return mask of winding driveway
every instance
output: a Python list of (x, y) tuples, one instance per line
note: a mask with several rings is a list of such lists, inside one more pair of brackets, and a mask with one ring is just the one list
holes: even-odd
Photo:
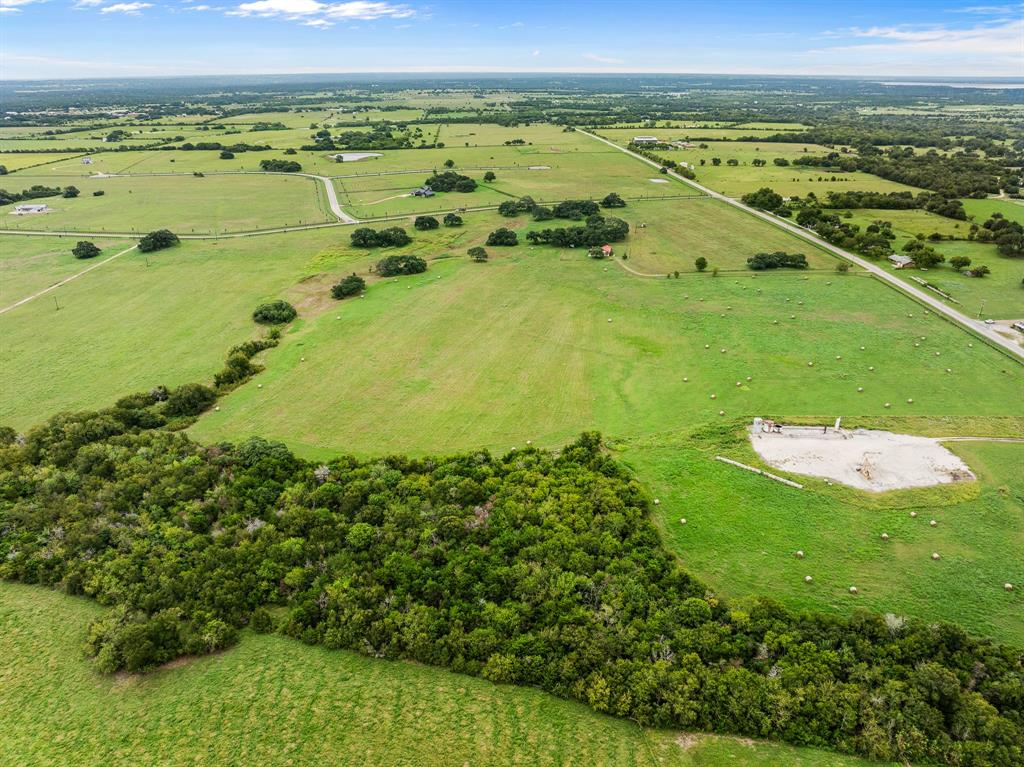
[[(766, 212), (756, 209), (669, 170), (667, 174), (713, 198), (726, 203), (764, 220), (860, 267), (943, 316), (1001, 349), (1009, 353), (1019, 361), (1024, 361), (1024, 349), (1012, 340), (1004, 337), (985, 324), (972, 319), (934, 297), (900, 280), (875, 263), (840, 248), (812, 234), (802, 227)], [(661, 166), (657, 163), (609, 140), (584, 130), (576, 129), (581, 133), (612, 147), (659, 170)]]

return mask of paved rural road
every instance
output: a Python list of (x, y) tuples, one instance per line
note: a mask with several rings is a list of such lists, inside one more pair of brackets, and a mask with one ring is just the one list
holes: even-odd
[(359, 220), (344, 212), (341, 208), (336, 195), (336, 191), (330, 177), (308, 174), (295, 174), (306, 176), (310, 178), (318, 179), (323, 182), (331, 210), (337, 218), (345, 223), (350, 224), (359, 223)]
[[(1002, 336), (989, 327), (948, 306), (940, 300), (900, 280), (875, 263), (828, 243), (795, 224), (768, 213), (749, 206), (669, 170), (668, 174), (680, 181), (701, 191), (710, 197), (724, 202), (786, 230), (817, 246), (854, 263), (940, 314), (1004, 350), (1020, 360), (1024, 360), (1024, 349), (1012, 340)], [(639, 160), (660, 170), (661, 166), (657, 163), (609, 140), (587, 131), (576, 129), (581, 133), (611, 146)]]
[(109, 257), (100, 262), (94, 264), (81, 271), (59, 281), (36, 293), (19, 300), (12, 304), (0, 309), (0, 314), (3, 314), (17, 307), (27, 303), (52, 291), (78, 278), (131, 251), (136, 249), (136, 244)]

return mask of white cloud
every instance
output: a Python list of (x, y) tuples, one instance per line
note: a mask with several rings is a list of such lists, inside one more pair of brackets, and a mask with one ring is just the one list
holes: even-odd
[(623, 60), (616, 58), (602, 56), (592, 53), (585, 53), (582, 57), (588, 60), (604, 64), (616, 65), (625, 63)]
[(0, 13), (15, 13), (20, 12), (22, 6), (30, 4), (38, 0), (0, 0)]
[(936, 53), (946, 55), (956, 54), (1019, 55), (1024, 47), (1024, 19), (986, 24), (980, 24), (966, 28), (952, 28), (944, 26), (923, 27), (874, 27), (866, 29), (854, 28), (845, 31), (845, 36), (879, 41), (836, 46), (828, 50), (835, 51), (870, 53), (901, 52)]
[(331, 27), (334, 24), (326, 19), (319, 18), (315, 19), (310, 19), (303, 22), (305, 26), (324, 29)]
[(961, 13), (985, 15), (1006, 15), (1020, 12), (1024, 8), (1024, 4), (1018, 4), (1014, 5), (997, 5), (975, 6), (967, 7), (953, 10), (954, 13)]
[(539, 50), (534, 50), (531, 55), (535, 57), (537, 57), (541, 55), (541, 51)]
[(212, 9), (212, 6), (207, 5), (203, 4), (193, 5), (188, 6), (183, 10), (190, 11), (208, 11)]
[[(371, 21), (379, 19), (402, 19), (414, 16), (416, 12), (407, 6), (372, 0), (354, 0), (338, 3), (323, 3), (318, 0), (255, 0), (254, 2), (242, 3), (227, 13), (236, 16), (283, 17), (287, 20), (302, 21), (306, 26), (325, 27), (329, 21)], [(314, 16), (319, 23), (310, 23), (306, 20)]]
[(117, 3), (100, 9), (100, 13), (104, 14), (113, 13), (122, 13), (134, 15), (138, 14), (143, 9), (152, 7), (152, 3), (138, 2), (129, 2), (127, 3)]

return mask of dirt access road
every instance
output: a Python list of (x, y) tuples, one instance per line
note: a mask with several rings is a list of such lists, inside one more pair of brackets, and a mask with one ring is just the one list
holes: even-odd
[[(821, 239), (799, 226), (769, 213), (751, 207), (669, 170), (669, 175), (713, 198), (729, 204), (785, 230), (813, 244), (857, 265), (943, 316), (1001, 349), (1008, 352), (1019, 361), (1024, 361), (1024, 349), (1012, 340), (1005, 337), (983, 323), (972, 319), (947, 305), (940, 300), (898, 279), (876, 264)], [(660, 170), (659, 164), (611, 141), (584, 130), (576, 129), (581, 133), (615, 148), (643, 162)]]

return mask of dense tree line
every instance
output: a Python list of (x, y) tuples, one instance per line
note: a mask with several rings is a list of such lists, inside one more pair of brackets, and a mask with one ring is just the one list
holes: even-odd
[(295, 161), (280, 159), (268, 159), (259, 161), (261, 170), (268, 172), (288, 173), (301, 172), (302, 168), (301, 164)]
[(623, 240), (629, 233), (629, 224), (621, 219), (593, 214), (587, 218), (584, 226), (574, 226), (546, 229), (528, 232), (525, 239), (533, 244), (545, 244), (557, 247), (593, 247)]
[(998, 252), (1002, 255), (1012, 257), (1024, 257), (1024, 226), (1017, 222), (1007, 219), (1000, 213), (995, 213), (979, 227), (973, 225), (968, 239), (974, 239), (980, 242), (992, 242), (996, 244)]
[(765, 270), (782, 268), (805, 269), (809, 266), (804, 254), (792, 254), (780, 251), (758, 253), (747, 259), (748, 268), (752, 270)]
[(906, 191), (885, 193), (881, 192), (853, 191), (841, 192), (829, 191), (825, 200), (819, 203), (823, 208), (854, 209), (861, 208), (897, 210), (904, 209), (922, 209), (942, 216), (959, 220), (967, 220), (967, 215), (961, 200), (949, 198), (934, 193), (922, 192), (915, 197), (912, 192)]
[(817, 206), (816, 200), (810, 199), (798, 204), (796, 223), (812, 230), (823, 239), (834, 245), (873, 259), (885, 258), (892, 253), (892, 242), (896, 236), (892, 230), (891, 223), (886, 221), (873, 222), (861, 230), (860, 226), (843, 221), (838, 214), (828, 212)]
[(59, 187), (49, 187), (37, 184), (23, 190), (19, 193), (15, 192), (10, 192), (4, 189), (0, 189), (0, 205), (5, 205), (28, 200), (59, 196), (63, 194), (63, 188)]
[[(89, 627), (88, 648), (100, 671), (145, 670), (187, 653), (206, 653), (233, 644), (241, 627), (279, 631), (312, 644), (356, 650), (375, 657), (411, 659), (500, 682), (531, 685), (645, 725), (730, 732), (835, 748), (883, 759), (932, 760), (974, 767), (1020, 765), (1023, 759), (1024, 670), (1020, 650), (976, 638), (953, 626), (858, 613), (851, 617), (795, 613), (764, 599), (731, 606), (684, 572), (658, 539), (644, 492), (629, 473), (606, 455), (596, 434), (586, 434), (556, 454), (527, 448), (498, 458), (482, 450), (450, 457), (357, 459), (343, 456), (320, 465), (295, 458), (284, 446), (255, 438), (235, 445), (199, 446), (182, 433), (159, 428), (175, 395), (165, 391), (126, 397), (106, 411), (60, 415), (18, 440), (7, 429), (0, 452), (0, 576), (89, 595), (113, 609)], [(209, 407), (207, 392), (190, 391), (174, 412)]]
[(997, 162), (963, 153), (945, 156), (934, 151), (917, 154), (912, 147), (896, 147), (883, 151), (873, 147), (862, 147), (859, 154), (832, 152), (824, 156), (805, 155), (792, 160), (793, 164), (847, 172), (862, 171), (889, 180), (937, 192), (948, 198), (971, 196), (983, 197), (991, 193), (999, 193), (1001, 186), (1000, 176), (1007, 176), (1006, 183), (1016, 190), (1019, 185), (1016, 175), (1010, 174)]

